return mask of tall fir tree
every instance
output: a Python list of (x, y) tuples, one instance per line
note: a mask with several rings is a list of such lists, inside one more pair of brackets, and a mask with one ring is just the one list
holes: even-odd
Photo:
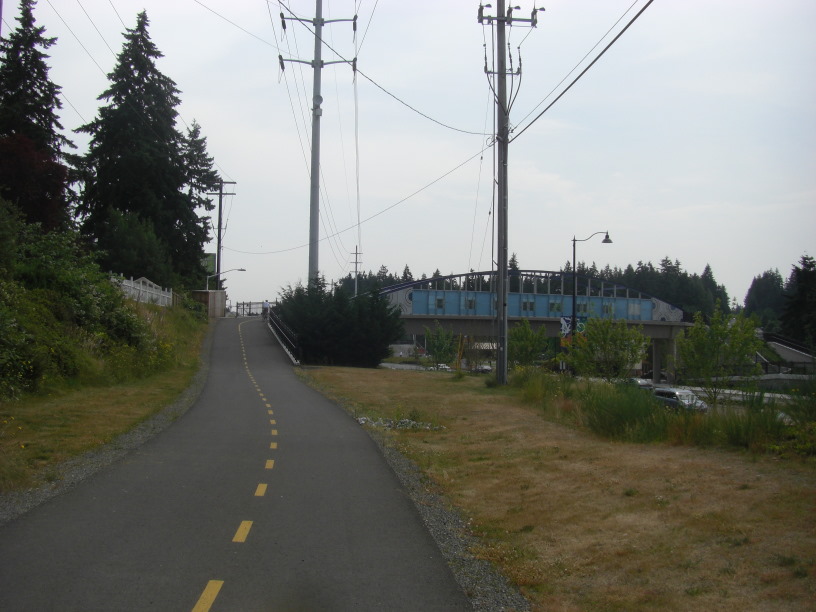
[(61, 109), (60, 88), (49, 79), (46, 50), (55, 44), (56, 39), (45, 37), (45, 27), (37, 26), (33, 12), (36, 0), (21, 0), (17, 27), (7, 38), (0, 41), (0, 159), (0, 195), (15, 204), (28, 222), (38, 222), (47, 230), (65, 228), (70, 222), (67, 194), (68, 169), (63, 162), (63, 147), (74, 146), (62, 133), (57, 111)]
[[(94, 239), (102, 251), (102, 266), (126, 275), (142, 276), (147, 268), (158, 270), (169, 268), (171, 274), (151, 280), (161, 284), (196, 284), (204, 275), (202, 264), (203, 246), (207, 240), (209, 218), (197, 215), (198, 209), (210, 210), (213, 206), (202, 196), (203, 190), (213, 187), (216, 178), (197, 124), (186, 137), (175, 128), (180, 92), (173, 80), (161, 73), (155, 62), (163, 56), (149, 36), (147, 14), (143, 11), (138, 15), (136, 27), (126, 30), (124, 44), (113, 71), (108, 76), (111, 86), (98, 98), (106, 102), (94, 120), (77, 130), (91, 135), (88, 153), (77, 160), (82, 183), (77, 205), (83, 233)], [(143, 242), (140, 251), (156, 253), (157, 262), (133, 262), (131, 247), (124, 247), (115, 237), (127, 228), (142, 228), (133, 238)]]
[(800, 259), (799, 266), (794, 265), (791, 274), (786, 284), (784, 311), (782, 317), (782, 325), (783, 333), (793, 339), (804, 344), (809, 347), (816, 347), (816, 259), (804, 254)]

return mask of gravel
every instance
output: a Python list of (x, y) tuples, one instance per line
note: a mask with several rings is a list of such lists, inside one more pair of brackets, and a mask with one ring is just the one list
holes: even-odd
[[(363, 425), (368, 425), (367, 430), (372, 439), (376, 442), (389, 465), (405, 488), (447, 562), (459, 585), (470, 599), (475, 611), (530, 611), (529, 602), (488, 562), (475, 557), (471, 552), (478, 543), (469, 528), (468, 521), (437, 492), (415, 464), (400, 453), (391, 438), (383, 434), (381, 429), (402, 428), (424, 428), (424, 424), (359, 422)], [(38, 487), (24, 491), (0, 494), (0, 526), (11, 521), (42, 503), (69, 490), (80, 482), (121, 458), (170, 425), (193, 405), (203, 388), (209, 369), (209, 356), (213, 334), (209, 333), (202, 349), (202, 366), (190, 386), (177, 401), (108, 444), (59, 465), (57, 478)]]

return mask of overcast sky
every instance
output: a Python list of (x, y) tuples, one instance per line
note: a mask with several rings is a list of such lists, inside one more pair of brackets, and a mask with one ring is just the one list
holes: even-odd
[[(602, 235), (578, 244), (578, 260), (604, 267), (677, 259), (687, 272), (700, 274), (709, 263), (716, 277), (741, 304), (754, 275), (777, 268), (785, 279), (803, 254), (816, 255), (816, 4), (810, 0), (656, 0), (569, 92), (534, 123), (530, 123), (573, 77), (613, 38), (647, 0), (540, 0), (539, 27), (514, 26), (508, 33), (514, 67), (522, 70), (509, 84), (515, 97), (510, 116), (517, 136), (509, 150), (509, 248), (524, 269), (558, 270), (572, 257), (572, 239), (608, 230), (614, 244), (601, 244)], [(325, 19), (357, 18), (357, 89), (349, 65), (328, 64), (323, 71), (321, 243), (319, 269), (329, 281), (354, 271), (354, 249), (360, 249), (361, 270), (376, 272), (382, 265), (399, 274), (407, 264), (415, 276), (491, 269), (493, 149), (486, 147), (493, 120), (493, 99), (484, 70), (486, 53), (492, 68), (494, 30), (477, 22), (477, 1), (323, 0)], [(283, 287), (307, 280), (308, 264), (312, 71), (308, 65), (288, 63), (282, 74), (277, 56), (310, 61), (315, 39), (304, 26), (291, 21), (282, 37), (279, 2), (259, 0), (39, 0), (34, 17), (58, 43), (50, 49), (51, 78), (64, 92), (63, 125), (70, 131), (92, 119), (122, 44), (124, 27), (134, 27), (139, 10), (147, 9), (152, 39), (164, 55), (158, 68), (181, 89), (180, 115), (187, 124), (198, 120), (220, 171), (237, 195), (224, 199), (225, 232), (222, 270), (243, 267), (248, 271), (225, 273), (230, 301), (274, 299)], [(356, 54), (351, 23), (326, 25), (324, 40), (347, 60)], [(2, 34), (17, 26), (18, 2), (4, 0)], [(288, 2), (288, 9), (309, 20), (314, 16), (315, 2)], [(523, 1), (515, 16), (528, 17), (533, 5)], [(323, 49), (325, 62), (339, 59), (330, 49)], [(71, 135), (84, 153), (84, 135)]]

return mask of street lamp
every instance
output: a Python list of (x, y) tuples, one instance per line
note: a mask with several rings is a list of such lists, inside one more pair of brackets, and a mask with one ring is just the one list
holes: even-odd
[(608, 231), (599, 231), (594, 233), (585, 239), (577, 239), (573, 236), (573, 265), (572, 269), (573, 277), (572, 306), (572, 314), (570, 328), (570, 338), (573, 342), (576, 333), (577, 323), (577, 312), (576, 308), (577, 294), (576, 245), (576, 242), (582, 241), (581, 242), (590, 240), (593, 237), (599, 234), (605, 233), (605, 237), (601, 242), (605, 244), (610, 244), (613, 242), (609, 237)]
[(206, 288), (205, 290), (209, 291), (209, 279), (215, 277), (225, 274), (228, 272), (235, 271), (247, 271), (243, 268), (235, 268), (237, 269), (232, 269), (222, 272), (217, 273), (212, 275), (208, 275), (206, 279)]

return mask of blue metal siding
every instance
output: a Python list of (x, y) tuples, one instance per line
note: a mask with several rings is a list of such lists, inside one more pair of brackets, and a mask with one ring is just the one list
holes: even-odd
[[(426, 289), (413, 289), (412, 294), (412, 312), (417, 315), (462, 316), (495, 316), (494, 294), (486, 292)], [(652, 321), (653, 307), (652, 299), (618, 298), (578, 295), (577, 300), (578, 318), (596, 317), (648, 321)], [(557, 294), (528, 294), (510, 293), (508, 297), (508, 316), (515, 318), (521, 317), (534, 318), (557, 318), (572, 315), (572, 296)], [(637, 303), (641, 307), (639, 316), (629, 315), (629, 303)], [(559, 309), (551, 309), (551, 305), (559, 303), (563, 306)], [(525, 302), (533, 306), (525, 310), (522, 306)], [(587, 312), (580, 310), (583, 304), (587, 304)], [(605, 312), (604, 305), (610, 306), (610, 312)], [(441, 299), (441, 307), (437, 307), (437, 301)]]

